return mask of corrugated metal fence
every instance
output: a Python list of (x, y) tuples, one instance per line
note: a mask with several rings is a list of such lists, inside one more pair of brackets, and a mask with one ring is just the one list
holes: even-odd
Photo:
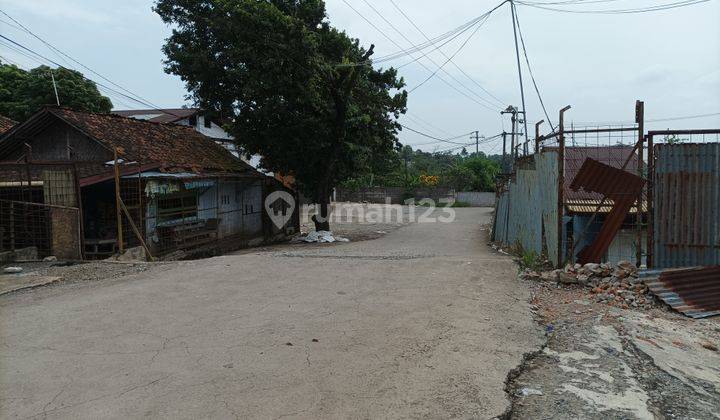
[(521, 245), (524, 251), (540, 254), (546, 253), (554, 264), (558, 264), (557, 260), (559, 243), (557, 226), (558, 178), (558, 153), (554, 151), (545, 151), (534, 155), (531, 160), (526, 160), (519, 164), (513, 177), (507, 185), (507, 189), (499, 194), (495, 222), (495, 240), (511, 245)]
[(655, 237), (654, 246), (654, 267), (659, 268), (720, 265), (720, 143), (707, 143), (705, 144), (658, 144), (655, 148), (655, 182), (654, 207), (655, 211), (654, 224)]

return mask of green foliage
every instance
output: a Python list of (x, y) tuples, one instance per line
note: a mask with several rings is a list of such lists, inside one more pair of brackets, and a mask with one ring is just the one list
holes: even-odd
[(542, 271), (544, 266), (544, 261), (542, 256), (533, 251), (523, 251), (520, 256), (519, 260), (520, 270), (529, 269), (535, 271)]
[[(404, 187), (409, 190), (420, 186), (420, 177), (424, 175), (431, 176), (439, 176), (440, 186), (469, 191), (495, 191), (495, 178), (500, 171), (500, 156), (486, 156), (482, 153), (466, 155), (461, 154), (455, 155), (448, 153), (429, 153), (418, 150), (414, 152), (410, 146), (404, 146), (401, 150), (393, 152), (387, 159), (390, 165), (374, 175), (374, 185), (363, 184), (363, 186), (373, 186)], [(353, 178), (354, 182), (368, 179), (367, 173)]]
[(55, 79), (60, 105), (79, 111), (100, 112), (109, 112), (113, 106), (109, 98), (101, 95), (94, 83), (85, 79), (82, 74), (76, 71), (63, 68), (52, 69), (46, 66), (42, 66), (26, 71), (13, 65), (0, 63), (0, 114), (15, 120), (22, 122), (45, 105), (56, 105), (56, 100), (52, 82), (51, 72)]
[(675, 144), (679, 144), (687, 141), (687, 139), (684, 139), (679, 137), (675, 134), (671, 134), (664, 137), (664, 142), (671, 145)]
[[(258, 154), (262, 156), (261, 166), (271, 171), (294, 175), (304, 194), (321, 204), (327, 203), (333, 187), (354, 178), (353, 185), (362, 186), (366, 183), (391, 182), (383, 177), (399, 165), (396, 134), (400, 127), (396, 120), (405, 110), (407, 95), (395, 69), (377, 70), (368, 65), (338, 65), (368, 61), (373, 50), (361, 47), (359, 41), (332, 27), (327, 20), (324, 0), (158, 0), (154, 9), (166, 23), (174, 28), (164, 47), (166, 71), (182, 77), (195, 103), (229, 121), (227, 127), (247, 155)], [(374, 173), (372, 179), (362, 176)]]

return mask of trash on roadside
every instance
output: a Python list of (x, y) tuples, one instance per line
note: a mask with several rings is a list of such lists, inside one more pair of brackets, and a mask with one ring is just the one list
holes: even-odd
[(57, 261), (57, 257), (53, 256), (48, 256), (42, 259), (44, 260), (42, 261), (47, 262), (55, 262)]
[(349, 239), (342, 237), (338, 236), (334, 236), (331, 231), (311, 231), (304, 237), (300, 238), (300, 241), (310, 243), (322, 243), (345, 242), (349, 242)]
[(3, 273), (8, 274), (15, 274), (20, 273), (24, 270), (23, 269), (22, 267), (7, 267), (3, 269)]

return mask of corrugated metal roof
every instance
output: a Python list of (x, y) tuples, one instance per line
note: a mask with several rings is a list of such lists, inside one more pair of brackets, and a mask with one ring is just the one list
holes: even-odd
[(577, 191), (592, 192), (612, 199), (614, 204), (612, 209), (607, 215), (600, 231), (593, 242), (579, 253), (579, 262), (583, 264), (591, 262), (599, 263), (602, 257), (607, 251), (615, 236), (622, 225), (630, 209), (641, 194), (645, 183), (644, 179), (628, 172), (602, 163), (590, 158), (586, 159), (570, 186), (570, 190)]
[(664, 144), (655, 145), (655, 150), (654, 229), (654, 266), (658, 268), (697, 266), (708, 266), (720, 264), (720, 143), (685, 144), (672, 145)]
[(602, 200), (602, 194), (582, 190), (576, 191), (571, 189), (570, 186), (582, 167), (586, 159), (590, 158), (611, 167), (620, 169), (630, 156), (630, 161), (626, 167), (625, 171), (633, 174), (637, 173), (638, 158), (636, 153), (633, 153), (634, 146), (618, 145), (619, 146), (595, 147), (565, 147), (565, 163), (564, 180), (565, 192), (564, 198), (566, 202), (574, 200)]
[(640, 272), (640, 278), (644, 280), (646, 284), (653, 293), (674, 309), (692, 318), (702, 318), (720, 315), (720, 265), (710, 267), (704, 267), (658, 270), (651, 270)]

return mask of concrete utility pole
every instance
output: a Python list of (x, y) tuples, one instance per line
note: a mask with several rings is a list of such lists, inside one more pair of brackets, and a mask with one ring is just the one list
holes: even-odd
[(475, 140), (476, 144), (476, 154), (479, 154), (479, 141), (480, 137), (479, 135), (479, 131), (475, 131), (474, 134), (475, 135), (470, 137), (470, 138)]
[(523, 121), (524, 125), (524, 133), (525, 137), (524, 148), (524, 152), (527, 156), (528, 153), (527, 146), (528, 141), (527, 136), (527, 125), (526, 110), (524, 90), (520, 60), (518, 42), (518, 38), (516, 20), (516, 11), (514, 2), (510, 0), (511, 13), (513, 22), (514, 40), (516, 52), (516, 57), (520, 88), (522, 108)]

